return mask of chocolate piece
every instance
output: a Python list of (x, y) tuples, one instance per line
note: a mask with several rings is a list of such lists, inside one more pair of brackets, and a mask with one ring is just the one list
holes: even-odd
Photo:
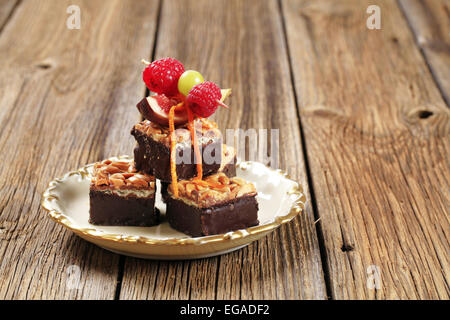
[(218, 173), (207, 177), (201, 181), (192, 179), (178, 182), (178, 198), (174, 196), (172, 183), (168, 188), (168, 192), (166, 216), (170, 225), (175, 229), (192, 236), (197, 236), (217, 234), (254, 226), (259, 223), (257, 215), (258, 209), (258, 204), (256, 200), (256, 190), (253, 184), (237, 177), (229, 178), (223, 173)]
[(167, 202), (167, 209), (166, 216), (171, 227), (179, 231), (192, 236), (203, 236), (224, 233), (235, 230), (251, 227), (259, 224), (257, 215), (258, 205), (254, 194), (253, 196), (245, 196), (231, 200), (215, 206), (206, 208), (201, 208), (189, 205), (180, 199), (169, 198)]
[(126, 160), (111, 161), (110, 159), (94, 165), (93, 177), (90, 186), (90, 215), (89, 222), (98, 225), (123, 226), (152, 226), (159, 223), (159, 211), (154, 209), (156, 184), (154, 177), (138, 172), (134, 167), (132, 161)]
[[(170, 135), (168, 129), (146, 120), (134, 126), (131, 133), (137, 141), (138, 145), (134, 150), (135, 165), (138, 170), (154, 175), (158, 179), (165, 182), (171, 182), (170, 161)], [(199, 145), (201, 145), (203, 156), (202, 166), (204, 175), (212, 174), (218, 171), (221, 164), (222, 142), (222, 137), (215, 123), (204, 119), (196, 120), (196, 128), (198, 137)], [(175, 132), (177, 143), (176, 152), (181, 157), (177, 161), (176, 170), (178, 179), (181, 180), (189, 179), (197, 175), (197, 169), (194, 154), (194, 150), (190, 136), (190, 132), (185, 125), (176, 129)], [(216, 158), (216, 151), (220, 154)], [(186, 154), (186, 159), (182, 156)]]
[(90, 190), (90, 216), (89, 223), (97, 225), (114, 226), (153, 226), (159, 224), (159, 212), (153, 208), (155, 200), (154, 196), (147, 197), (121, 196), (103, 191)]

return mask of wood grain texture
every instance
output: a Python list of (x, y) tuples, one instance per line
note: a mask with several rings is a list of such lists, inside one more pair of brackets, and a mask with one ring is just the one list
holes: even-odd
[(20, 0), (0, 0), (0, 35), (1, 33), (12, 16), (14, 12), (14, 11), (20, 3)]
[[(287, 27), (288, 41), (308, 159), (318, 211), (321, 220), (333, 299), (377, 299), (390, 298), (413, 299), (449, 299), (449, 257), (448, 253), (450, 232), (449, 216), (450, 146), (450, 116), (447, 108), (400, 10), (395, 1), (305, 1), (283, 0), (282, 5)], [(366, 8), (373, 3), (381, 7), (382, 30), (367, 30), (366, 25)], [(381, 286), (371, 290), (367, 283), (371, 283), (372, 265), (379, 266)]]
[[(233, 87), (233, 95), (228, 101), (231, 108), (227, 110), (219, 110), (215, 117), (221, 129), (232, 128), (269, 128), (280, 129), (280, 160), (282, 169), (286, 169), (307, 188), (300, 135), (279, 8), (277, 1), (242, 0), (198, 1), (170, 1), (163, 1), (156, 51), (156, 58), (167, 56), (175, 57), (182, 61), (187, 69), (199, 70), (206, 78), (219, 84), (224, 88)], [(326, 299), (326, 292), (312, 210), (309, 201), (306, 210), (299, 218), (263, 239), (236, 252), (213, 258), (180, 262), (152, 262), (126, 258), (120, 297), (122, 299), (284, 299)]]
[(416, 41), (422, 50), (448, 106), (450, 103), (450, 0), (399, 0), (400, 5), (415, 35)]
[[(87, 163), (122, 153), (132, 153), (133, 141), (128, 132), (138, 117), (134, 107), (137, 97), (142, 96), (145, 90), (140, 77), (140, 58), (152, 51), (158, 1), (118, 1), (75, 1), (81, 10), (81, 30), (69, 30), (66, 26), (66, 8), (74, 1), (26, 1), (19, 6), (0, 37), (0, 152), (3, 162), (9, 164), (0, 168), (0, 299), (76, 299), (80, 298), (101, 299), (114, 299), (119, 263), (119, 257), (84, 241), (48, 219), (40, 205), (40, 195), (52, 178)], [(79, 284), (75, 286), (79, 270)]]

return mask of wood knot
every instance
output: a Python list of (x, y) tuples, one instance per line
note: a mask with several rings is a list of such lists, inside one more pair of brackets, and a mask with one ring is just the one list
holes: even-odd
[(327, 106), (321, 105), (309, 105), (311, 106), (306, 106), (301, 112), (305, 115), (311, 115), (316, 117), (325, 118), (333, 118), (337, 117), (342, 116), (337, 110), (337, 108), (332, 108)]
[(45, 62), (42, 62), (36, 65), (37, 68), (45, 70), (50, 68), (53, 66), (49, 63)]
[(418, 117), (421, 119), (426, 119), (430, 117), (434, 114), (432, 111), (426, 110), (421, 110), (417, 112)]
[(408, 112), (406, 116), (407, 121), (412, 124), (417, 124), (423, 121), (431, 118), (436, 119), (432, 121), (440, 121), (440, 119), (444, 120), (445, 117), (446, 119), (446, 113), (441, 111), (445, 111), (444, 110), (440, 110), (440, 108), (433, 106), (420, 106), (422, 107), (415, 108), (409, 111)]
[(351, 245), (347, 244), (343, 244), (341, 248), (342, 253), (343, 252), (347, 252), (355, 250), (353, 249), (355, 248)]

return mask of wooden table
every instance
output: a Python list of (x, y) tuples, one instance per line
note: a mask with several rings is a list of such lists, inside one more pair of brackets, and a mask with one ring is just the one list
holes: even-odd
[[(0, 0), (0, 155), (0, 299), (390, 299), (449, 299), (450, 117), (450, 6), (447, 0), (355, 0), (349, 1), (327, 0), (190, 0), (28, 1)], [(47, 218), (39, 199), (49, 180), (79, 166), (114, 155), (131, 154), (134, 142), (128, 130), (140, 119), (134, 105), (145, 95), (140, 58), (154, 59), (166, 56), (175, 57), (223, 86), (234, 88), (229, 110), (219, 110), (215, 117), (221, 128), (276, 128), (280, 130), (280, 166), (304, 185), (308, 199), (306, 209), (296, 220), (242, 250), (218, 257), (189, 261), (147, 261), (114, 254), (87, 243)], [(368, 30), (366, 8), (374, 3), (381, 9), (381, 29)], [(73, 3), (81, 9), (81, 29), (68, 29), (66, 8)], [(69, 286), (74, 270), (78, 272), (80, 283)]]

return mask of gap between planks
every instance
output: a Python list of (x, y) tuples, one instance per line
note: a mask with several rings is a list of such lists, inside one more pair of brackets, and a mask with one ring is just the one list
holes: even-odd
[(290, 51), (290, 47), (287, 35), (286, 24), (285, 18), (283, 12), (282, 0), (278, 0), (278, 11), (281, 19), (283, 36), (286, 44), (286, 56), (289, 66), (289, 76), (293, 92), (296, 111), (296, 116), (298, 121), (300, 134), (300, 138), (302, 142), (303, 159), (305, 164), (305, 172), (309, 187), (311, 205), (315, 220), (315, 228), (318, 239), (322, 267), (326, 289), (326, 292), (328, 299), (334, 299), (331, 288), (331, 281), (327, 255), (325, 247), (324, 237), (317, 206), (314, 188), (313, 180), (307, 155), (307, 149), (302, 126), (298, 103), (297, 91), (294, 80), (292, 63)]
[(22, 2), (22, 0), (18, 0), (9, 8), (5, 9), (5, 11), (10, 11), (7, 13), (3, 13), (5, 12), (0, 11), (0, 34), (1, 36), (2, 32), (8, 23), (12, 18), (18, 7)]
[(418, 48), (425, 62), (434, 81), (434, 82), (447, 106), (448, 108), (450, 105), (448, 94), (450, 93), (446, 92), (444, 88), (439, 79), (439, 77), (436, 73), (436, 71), (433, 67), (432, 63), (426, 53), (423, 46), (419, 42), (419, 34), (415, 30), (412, 25), (413, 22), (412, 17), (409, 16), (405, 10), (404, 5), (401, 0), (397, 0), (397, 4), (399, 8), (402, 13), (405, 20), (411, 33), (416, 45)]
[[(122, 287), (122, 283), (125, 270), (125, 265), (126, 259), (130, 258), (124, 255), (119, 255), (119, 259), (118, 272), (115, 292), (114, 296), (114, 300), (120, 300), (120, 296)], [(155, 28), (153, 45), (150, 54), (150, 61), (154, 60), (156, 50), (159, 37), (158, 38), (161, 16), (162, 4), (163, 0), (159, 0), (158, 3), (157, 10), (156, 23)], [(149, 95), (149, 90), (146, 86), (145, 91), (143, 98)], [(140, 119), (143, 120), (143, 118), (140, 114)], [(159, 269), (159, 262), (158, 263), (158, 271)]]

